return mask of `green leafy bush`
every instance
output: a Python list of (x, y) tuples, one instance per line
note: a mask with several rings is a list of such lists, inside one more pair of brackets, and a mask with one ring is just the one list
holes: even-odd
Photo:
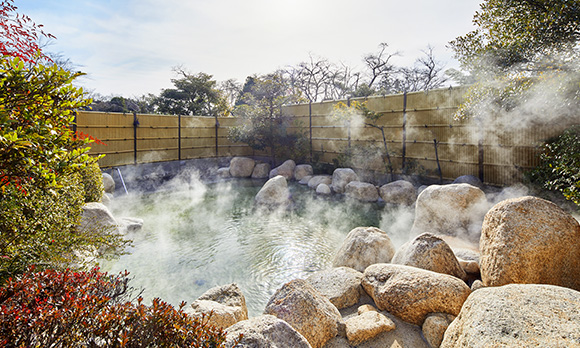
[(93, 163), (85, 166), (81, 168), (80, 172), (81, 180), (83, 185), (84, 191), (84, 201), (88, 203), (89, 202), (99, 202), (101, 201), (104, 190), (102, 175), (100, 168), (97, 163)]
[(543, 152), (540, 156), (540, 165), (533, 170), (530, 174), (531, 181), (542, 186), (544, 188), (562, 193), (565, 198), (573, 202), (580, 207), (580, 124), (566, 130), (559, 136), (546, 142), (543, 146)]
[(74, 119), (73, 110), (88, 105), (91, 100), (85, 99), (83, 90), (73, 86), (72, 82), (79, 74), (67, 72), (54, 65), (47, 66), (24, 62), (17, 58), (3, 57), (0, 62), (0, 283), (25, 271), (29, 265), (37, 265), (38, 269), (51, 268), (82, 267), (86, 262), (86, 255), (95, 255), (96, 250), (120, 250), (126, 242), (117, 234), (110, 231), (84, 232), (77, 228), (85, 200), (100, 200), (100, 183), (96, 181), (96, 158), (89, 157), (86, 145), (94, 140), (89, 136), (73, 133), (71, 125)]
[(4, 58), (0, 62), (0, 150), (0, 187), (11, 185), (21, 185), (26, 182), (49, 188), (57, 186), (57, 176), (75, 172), (78, 168), (96, 161), (88, 155), (86, 145), (92, 141), (90, 137), (77, 137), (70, 127), (74, 119), (73, 110), (87, 105), (91, 100), (85, 99), (82, 89), (73, 86), (72, 82), (80, 73), (73, 74), (54, 65), (49, 66), (37, 65), (29, 66), (17, 58), (8, 59)]
[(48, 190), (41, 189), (26, 183), (19, 189), (14, 186), (6, 187), (0, 198), (0, 230), (2, 234), (0, 241), (0, 284), (10, 277), (15, 277), (28, 269), (29, 265), (37, 265), (37, 269), (52, 268), (63, 269), (74, 266), (81, 269), (87, 263), (87, 255), (97, 256), (97, 250), (107, 250), (111, 256), (122, 251), (122, 247), (127, 243), (117, 231), (83, 231), (78, 228), (85, 198), (79, 173), (58, 177), (59, 188)]
[(19, 280), (11, 280), (0, 291), (0, 342), (1, 346), (20, 347), (209, 347), (222, 347), (225, 340), (225, 332), (218, 328), (208, 325), (205, 318), (198, 319), (187, 315), (183, 310), (185, 302), (178, 309), (156, 298), (149, 307), (144, 305), (140, 297), (136, 303), (128, 300), (132, 293), (128, 285), (128, 272), (113, 276), (100, 272), (96, 268), (86, 272), (59, 271), (49, 270), (25, 273)]

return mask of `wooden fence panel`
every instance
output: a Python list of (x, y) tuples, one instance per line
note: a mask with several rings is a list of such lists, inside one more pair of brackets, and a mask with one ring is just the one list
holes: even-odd
[[(383, 135), (378, 127), (382, 127), (390, 157), (395, 173), (400, 173), (404, 162), (406, 167), (435, 178), (439, 177), (438, 162), (444, 179), (453, 179), (458, 176), (468, 174), (483, 177), (485, 183), (507, 185), (519, 181), (522, 173), (538, 164), (539, 145), (545, 140), (559, 134), (570, 125), (580, 123), (577, 117), (560, 124), (534, 124), (524, 128), (509, 119), (490, 118), (484, 122), (473, 120), (455, 120), (454, 115), (465, 91), (464, 87), (431, 91), (345, 100), (339, 102), (348, 104), (354, 101), (365, 102), (369, 109), (383, 115), (373, 127), (354, 121), (350, 123), (333, 116), (337, 101), (283, 106), (282, 112), (294, 118), (289, 130), (305, 134), (309, 139), (313, 159), (330, 164), (342, 153), (352, 146), (367, 148), (366, 153), (358, 161), (367, 168), (381, 172), (386, 172), (384, 158), (376, 151), (384, 151)], [(133, 114), (89, 112), (79, 112), (77, 116), (77, 131), (96, 137), (107, 145), (92, 144), (90, 154), (107, 154), (98, 162), (104, 167), (169, 160), (233, 156), (268, 156), (266, 152), (252, 150), (248, 145), (231, 142), (228, 138), (229, 129), (238, 125), (241, 120), (231, 117), (216, 118), (212, 117), (151, 115), (135, 115), (139, 123), (135, 131)], [(361, 163), (367, 159), (371, 163)]]

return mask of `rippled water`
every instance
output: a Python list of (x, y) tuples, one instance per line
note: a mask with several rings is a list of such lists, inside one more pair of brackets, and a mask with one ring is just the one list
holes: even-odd
[(144, 288), (143, 297), (147, 300), (157, 296), (177, 306), (181, 301), (191, 302), (211, 287), (236, 282), (245, 294), (250, 316), (260, 315), (270, 297), (282, 284), (296, 278), (305, 278), (308, 274), (330, 266), (334, 253), (351, 229), (358, 226), (380, 226), (384, 219), (384, 208), (376, 204), (364, 204), (337, 199), (322, 199), (306, 188), (298, 185), (290, 186), (294, 202), (289, 210), (266, 212), (255, 209), (253, 199), (263, 182), (242, 181), (225, 184), (204, 185), (197, 181), (170, 185), (157, 193), (119, 197), (114, 200), (112, 210), (116, 217), (126, 216), (143, 218), (145, 222), (142, 231), (129, 236), (134, 242), (129, 254), (103, 266), (110, 272), (128, 270), (133, 278), (131, 284), (137, 288)]

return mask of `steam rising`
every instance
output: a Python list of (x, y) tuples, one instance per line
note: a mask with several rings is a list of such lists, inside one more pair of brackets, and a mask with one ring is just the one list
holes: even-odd
[[(144, 300), (160, 297), (177, 306), (182, 301), (191, 302), (211, 287), (236, 282), (246, 297), (250, 315), (255, 316), (262, 312), (266, 302), (281, 285), (293, 279), (306, 277), (311, 273), (331, 266), (332, 258), (350, 230), (359, 226), (378, 226), (385, 217), (393, 227), (389, 233), (408, 233), (409, 228), (405, 228), (401, 222), (395, 222), (395, 216), (387, 218), (388, 212), (376, 204), (364, 204), (348, 200), (322, 199), (305, 187), (291, 185), (294, 204), (291, 210), (262, 211), (254, 208), (254, 197), (263, 183), (249, 180), (204, 184), (197, 173), (191, 171), (159, 187), (157, 192), (115, 197), (112, 208), (116, 217), (129, 216), (145, 219), (143, 230), (128, 237), (134, 240), (134, 248), (119, 260), (103, 266), (110, 272), (129, 271), (134, 278), (132, 285), (144, 289)], [(413, 213), (407, 212), (406, 219), (410, 218)], [(394, 215), (401, 215), (401, 211), (394, 211)]]

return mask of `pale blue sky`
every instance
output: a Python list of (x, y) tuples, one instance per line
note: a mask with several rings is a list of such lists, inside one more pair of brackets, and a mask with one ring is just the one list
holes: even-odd
[(202, 72), (212, 74), (217, 81), (235, 78), (242, 83), (247, 75), (267, 73), (288, 65), (295, 65), (308, 59), (310, 54), (362, 69), (362, 58), (365, 54), (376, 51), (380, 42), (388, 42), (392, 52), (398, 51), (402, 54), (393, 61), (398, 65), (411, 65), (428, 45), (433, 46), (438, 60), (446, 63), (446, 67), (457, 67), (453, 54), (446, 46), (449, 41), (471, 30), (473, 14), (479, 9), (479, 0), (216, 0), (14, 0), (19, 12), (26, 14), (57, 38), (48, 49), (69, 58), (89, 75), (79, 82), (85, 89), (106, 95), (112, 94), (130, 97), (149, 93), (158, 94), (161, 89), (171, 87), (172, 67), (180, 64), (193, 73)]

